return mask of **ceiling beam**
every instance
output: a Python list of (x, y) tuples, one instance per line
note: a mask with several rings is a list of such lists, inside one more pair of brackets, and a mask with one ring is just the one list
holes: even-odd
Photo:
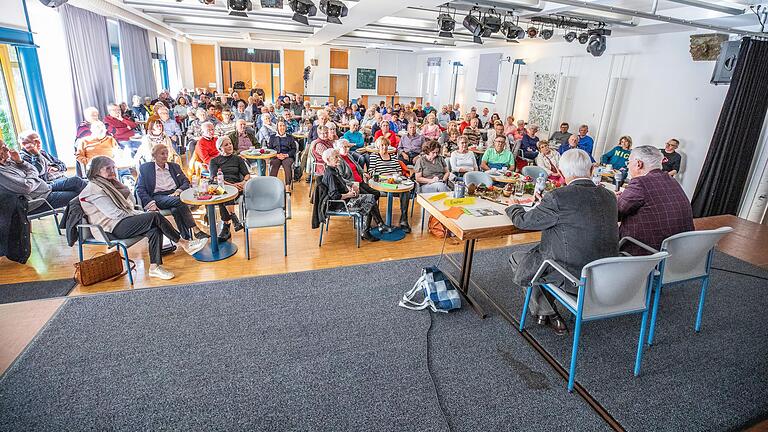
[(694, 7), (711, 10), (731, 15), (742, 15), (746, 9), (733, 7), (710, 3), (704, 1), (698, 0), (667, 0), (676, 3)]

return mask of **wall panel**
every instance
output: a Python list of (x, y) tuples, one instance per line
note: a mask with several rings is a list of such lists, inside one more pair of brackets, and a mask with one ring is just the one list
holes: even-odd
[(210, 83), (216, 83), (216, 70), (214, 46), (212, 45), (208, 45), (192, 44), (191, 46), (194, 86), (208, 88)]

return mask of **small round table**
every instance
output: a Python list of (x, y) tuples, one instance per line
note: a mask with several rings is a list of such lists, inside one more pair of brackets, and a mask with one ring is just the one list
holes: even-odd
[(266, 176), (266, 164), (264, 161), (276, 157), (277, 153), (275, 150), (265, 150), (265, 153), (261, 154), (262, 153), (253, 154), (246, 152), (241, 152), (240, 155), (242, 158), (250, 160), (256, 160), (258, 165), (259, 175), (262, 176)]
[(210, 238), (209, 246), (204, 248), (193, 255), (196, 260), (204, 262), (212, 262), (222, 260), (234, 255), (237, 251), (237, 246), (231, 242), (225, 242), (219, 243), (216, 228), (216, 208), (217, 204), (225, 203), (237, 197), (239, 191), (234, 186), (228, 185), (224, 185), (225, 193), (222, 195), (216, 195), (208, 200), (200, 200), (195, 197), (195, 189), (191, 188), (183, 191), (180, 196), (180, 200), (185, 203), (191, 205), (206, 205), (209, 226)]
[(401, 228), (392, 226), (392, 219), (393, 199), (395, 194), (409, 193), (415, 186), (415, 182), (407, 185), (397, 184), (395, 188), (382, 186), (381, 182), (376, 182), (371, 179), (368, 183), (371, 188), (380, 192), (387, 194), (387, 207), (385, 223), (385, 227), (378, 227), (377, 229), (371, 230), (371, 234), (382, 240), (389, 241), (397, 241), (401, 240), (405, 237), (405, 233)]
[(492, 175), (488, 174), (494, 182), (505, 183), (514, 183), (518, 181), (519, 179), (517, 176), (513, 175), (509, 177), (508, 177), (504, 175)]

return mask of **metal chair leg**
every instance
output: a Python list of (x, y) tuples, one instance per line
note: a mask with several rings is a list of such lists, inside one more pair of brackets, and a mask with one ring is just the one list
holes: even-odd
[(247, 226), (246, 225), (244, 230), (245, 238), (246, 254), (247, 260), (250, 260), (250, 253), (249, 234), (249, 230)]
[(326, 223), (322, 222), (320, 224), (320, 232), (319, 243), (319, 247), (323, 246), (322, 245), (322, 242), (324, 230), (324, 226), (325, 224)]
[(642, 315), (641, 325), (635, 364), (634, 371), (634, 376), (639, 376), (641, 368), (642, 354), (644, 344), (646, 327), (647, 325), (649, 312), (647, 306), (645, 311)]
[(520, 319), (519, 330), (522, 332), (524, 328), (526, 319), (528, 314), (528, 308), (530, 300), (532, 293), (532, 285), (529, 285), (527, 288), (523, 307)]
[(702, 285), (700, 293), (700, 297), (695, 326), (695, 331), (700, 332), (703, 313), (703, 309), (705, 301), (706, 294), (709, 283), (709, 275), (702, 280)]
[(56, 228), (59, 236), (62, 236), (62, 232), (60, 227), (59, 224), (60, 223), (56, 212), (54, 212), (53, 215), (55, 222)]
[(287, 223), (288, 222), (284, 223), (284, 256), (288, 257), (287, 256)]
[(130, 284), (132, 288), (134, 286), (134, 282), (131, 269), (130, 268), (130, 261), (128, 256), (128, 252), (127, 248), (123, 245), (118, 243), (118, 247), (123, 251), (125, 262), (126, 268), (128, 272)]
[(568, 391), (572, 392), (574, 387), (576, 366), (577, 360), (578, 346), (582, 321), (580, 314), (576, 318), (576, 323), (574, 331), (574, 336), (572, 348), (572, 352), (569, 372), (568, 387)]
[(651, 318), (650, 327), (648, 335), (648, 345), (652, 345), (655, 333), (655, 329), (657, 318), (658, 309), (660, 301), (660, 297), (662, 289), (662, 285), (658, 281), (655, 291), (653, 300), (653, 304)]

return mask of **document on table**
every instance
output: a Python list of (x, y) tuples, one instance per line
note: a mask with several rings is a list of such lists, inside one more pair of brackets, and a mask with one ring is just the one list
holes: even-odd
[(464, 208), (463, 211), (464, 213), (472, 216), (479, 217), (493, 216), (502, 215), (502, 213), (492, 208)]

